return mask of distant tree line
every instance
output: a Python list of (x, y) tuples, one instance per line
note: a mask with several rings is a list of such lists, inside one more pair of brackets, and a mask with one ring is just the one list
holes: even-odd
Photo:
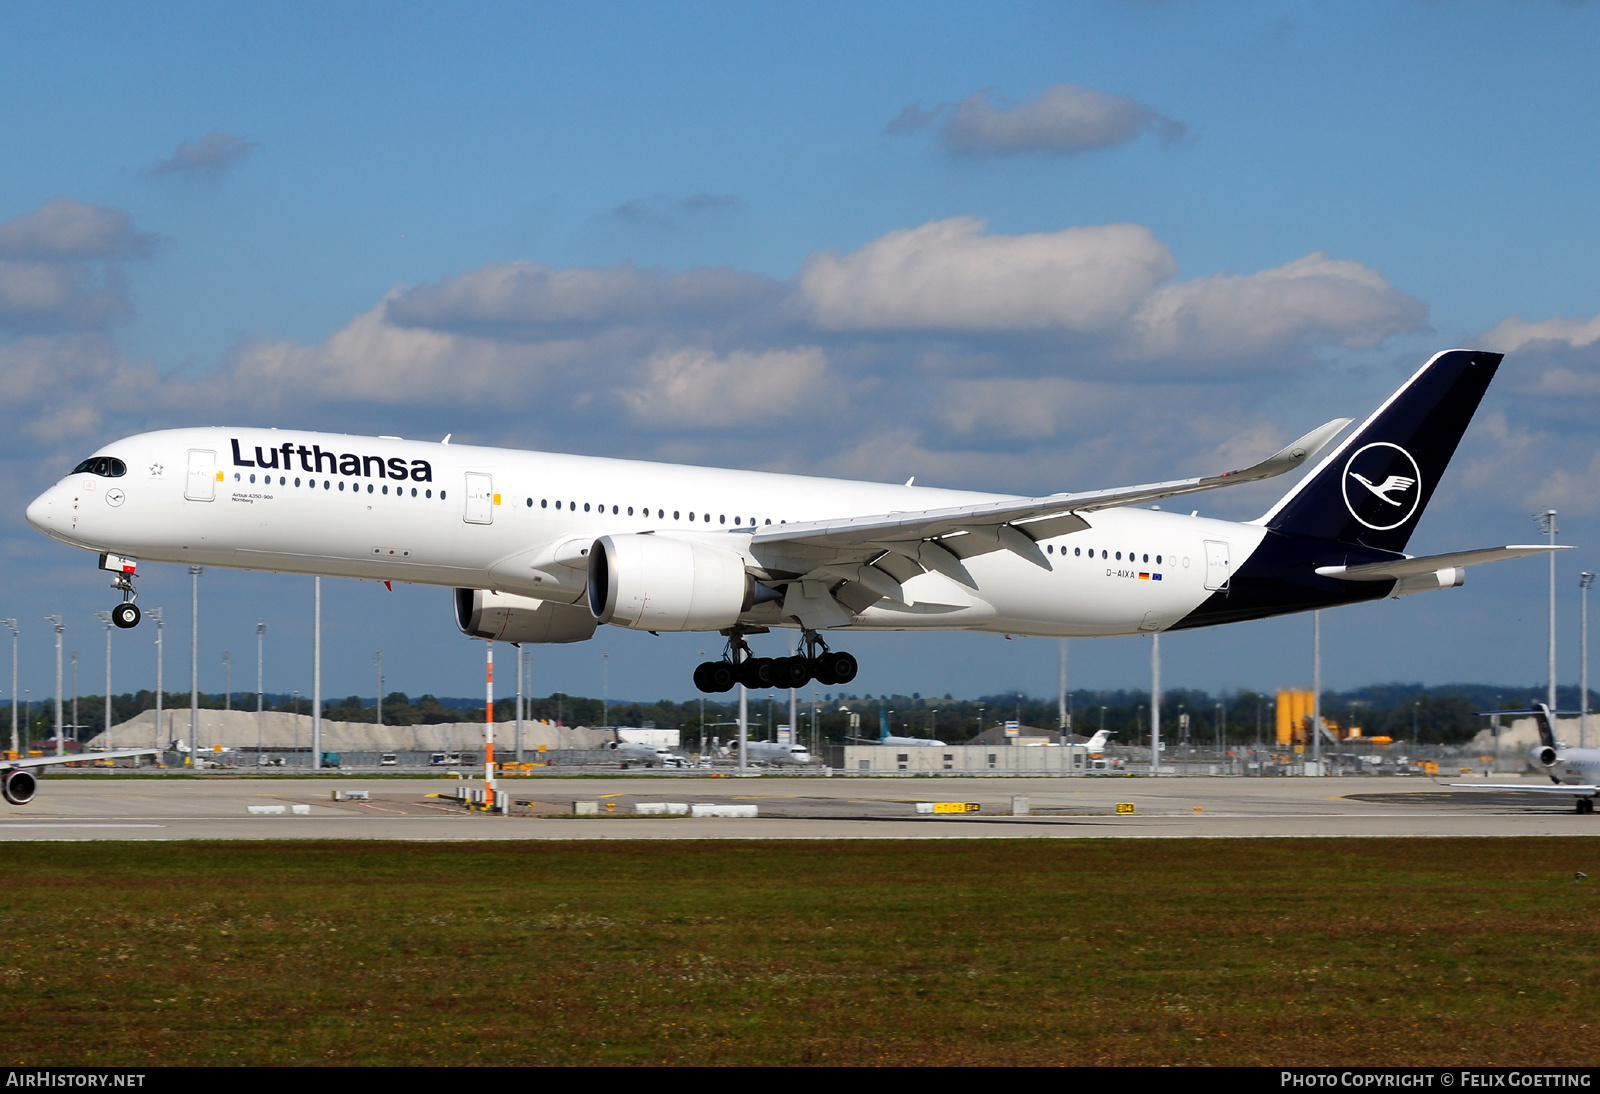
[[(876, 738), (885, 715), (895, 735), (931, 737), (957, 744), (1011, 719), (1029, 727), (1055, 729), (1058, 721), (1057, 699), (1006, 693), (970, 698), (861, 694), (827, 691), (815, 696), (815, 725), (823, 742)], [(1322, 694), (1323, 716), (1344, 726), (1359, 725), (1365, 735), (1429, 744), (1462, 744), (1489, 723), (1480, 711), (1528, 707), (1546, 698), (1544, 688), (1467, 684), (1426, 687), (1419, 684), (1390, 683)], [(652, 726), (680, 730), (687, 740), (733, 736), (738, 704), (725, 699), (610, 702), (560, 693), (526, 699), (526, 717), (569, 725)], [(1179, 741), (1181, 715), (1189, 715), (1189, 739), (1200, 746), (1216, 740), (1220, 723), (1230, 744), (1248, 746), (1275, 738), (1275, 695), (1248, 691), (1214, 694), (1194, 689), (1171, 689), (1162, 696), (1163, 739)], [(1073, 731), (1085, 737), (1104, 727), (1119, 744), (1147, 742), (1151, 722), (1148, 691), (1077, 689), (1068, 694)], [(383, 700), (384, 724), (406, 725), (484, 721), (482, 700), (391, 692)], [(788, 722), (788, 692), (752, 693), (749, 706), (753, 736)], [(54, 740), (54, 697), (30, 702), (21, 715), (21, 734), (32, 742)], [(372, 723), (377, 712), (371, 699), (353, 695), (323, 702), (325, 719)], [(78, 698), (78, 738), (87, 740), (104, 726), (103, 697), (89, 694)], [(114, 725), (156, 706), (153, 690), (113, 696)], [(256, 710), (256, 693), (201, 694), (198, 704), (205, 709)], [(311, 714), (308, 696), (267, 694), (263, 698), (264, 710)], [(799, 695), (800, 727), (808, 740), (813, 721), (813, 696), (809, 687)], [(190, 702), (189, 692), (167, 692), (162, 708), (186, 712)], [(515, 719), (515, 699), (507, 696), (494, 704), (497, 722)], [(1578, 688), (1558, 688), (1558, 708), (1577, 710)], [(0, 737), (8, 731), (8, 704), (0, 703)], [(70, 698), (62, 715), (71, 721)]]

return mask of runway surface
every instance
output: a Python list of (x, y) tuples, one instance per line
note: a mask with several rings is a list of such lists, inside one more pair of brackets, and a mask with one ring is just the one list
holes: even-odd
[[(1116, 838), (1314, 836), (1358, 837), (1600, 835), (1600, 815), (1577, 815), (1565, 796), (1450, 790), (1420, 778), (1135, 778), (1013, 779), (721, 778), (656, 776), (544, 777), (502, 781), (517, 804), (512, 817), (471, 813), (451, 800), (457, 780), (268, 777), (124, 778), (54, 774), (41, 779), (38, 795), (29, 806), (0, 805), (0, 840), (373, 839), (447, 840), (546, 839)], [(754, 819), (636, 816), (636, 802), (757, 805)], [(917, 815), (915, 802), (976, 802), (981, 811), (959, 815)], [(257, 815), (246, 811), (251, 805), (309, 806), (309, 814)], [(602, 816), (573, 817), (574, 801), (599, 801)], [(369, 801), (332, 801), (333, 789), (370, 791)], [(1013, 796), (1026, 798), (1030, 815), (1012, 816)], [(1118, 803), (1132, 804), (1134, 812), (1118, 814)]]

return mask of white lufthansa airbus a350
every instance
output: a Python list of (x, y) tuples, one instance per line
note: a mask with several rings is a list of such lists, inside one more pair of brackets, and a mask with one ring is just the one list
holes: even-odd
[[(1270, 477), (1304, 466), (1350, 422), (1331, 421), (1251, 468), (1219, 475), (1123, 488), (1025, 497), (456, 445), (254, 428), (193, 428), (141, 434), (104, 446), (27, 507), (28, 522), (56, 540), (96, 552), (124, 599), (113, 611), (118, 626), (138, 625), (134, 584), (138, 562), (161, 562), (451, 586), (457, 624), (468, 635), (518, 644), (588, 640), (600, 623), (643, 631), (719, 631), (728, 639), (723, 658), (698, 665), (693, 678), (701, 690), (847, 683), (856, 675), (856, 659), (827, 641), (848, 630), (960, 629), (1033, 636), (1114, 636), (1227, 623), (1461, 585), (1468, 565), (1542, 552), (1543, 546), (1506, 546), (1415, 559), (1403, 551), (1502, 357), (1455, 349), (1435, 356), (1258, 520), (1239, 523), (1157, 510), (1151, 502)], [(777, 659), (751, 657), (745, 636), (778, 627), (802, 631), (801, 654)]]

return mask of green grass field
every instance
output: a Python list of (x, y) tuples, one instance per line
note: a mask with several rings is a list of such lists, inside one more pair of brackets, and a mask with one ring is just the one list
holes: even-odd
[(8, 843), (0, 965), (3, 1053), (10, 1064), (510, 1064), (809, 1063), (974, 1064), (1588, 1064), (1600, 1057), (1599, 838), (1474, 840), (1239, 840), (507, 843)]

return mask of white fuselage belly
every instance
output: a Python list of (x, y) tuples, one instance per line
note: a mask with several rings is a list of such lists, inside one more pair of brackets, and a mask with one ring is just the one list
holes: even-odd
[[(115, 479), (80, 473), (65, 478), (36, 503), (50, 535), (77, 546), (153, 561), (499, 590), (569, 603), (582, 601), (582, 570), (555, 565), (550, 554), (563, 544), (647, 531), (701, 537), (749, 553), (751, 527), (998, 501), (1002, 495), (411, 441), (250, 429), (190, 429), (141, 434), (101, 450), (126, 462), (128, 473)], [(1170, 627), (1205, 602), (1262, 541), (1263, 527), (1148, 510), (1108, 509), (1089, 516), (1090, 529), (1041, 541), (1049, 550), (1049, 572), (1003, 549), (964, 560), (977, 591), (930, 570), (906, 581), (907, 605), (882, 600), (862, 612), (853, 626), (874, 629), (971, 629), (1040, 636), (1124, 635)], [(199, 491), (189, 453), (215, 453), (211, 500), (190, 500)], [(773, 603), (748, 612), (749, 623), (791, 627)], [(257, 449), (282, 463), (290, 466), (260, 468)]]

